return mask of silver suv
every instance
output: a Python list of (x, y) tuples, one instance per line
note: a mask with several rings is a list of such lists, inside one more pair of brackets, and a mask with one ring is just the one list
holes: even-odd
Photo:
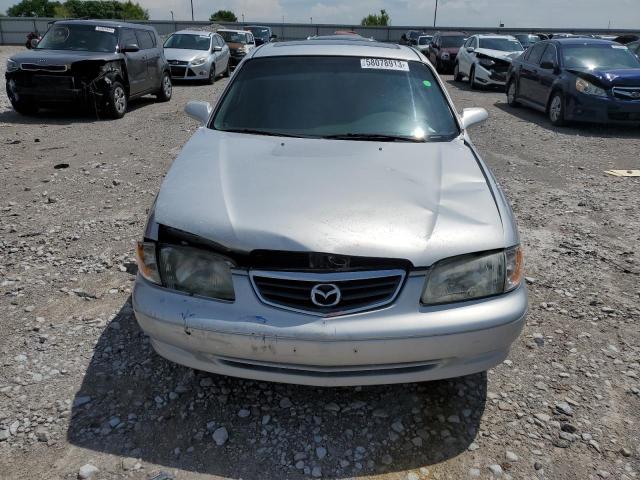
[(210, 84), (214, 83), (217, 76), (221, 75), (228, 77), (230, 73), (230, 50), (221, 36), (217, 33), (193, 30), (183, 30), (174, 33), (164, 42), (164, 52), (170, 66), (172, 78), (190, 80), (203, 80)]
[(412, 48), (366, 41), (330, 40), (267, 44), (248, 53), (215, 107), (203, 102), (189, 102), (186, 112), (203, 123), (171, 166), (152, 208), (144, 236), (137, 249), (139, 271), (132, 299), (137, 320), (160, 356), (197, 369), (252, 379), (326, 386), (412, 382), (459, 376), (485, 370), (503, 361), (522, 328), (527, 310), (527, 294), (523, 279), (523, 258), (513, 213), (492, 174), (472, 145), (466, 129), (488, 116), (483, 109), (467, 109), (459, 116), (432, 66)]

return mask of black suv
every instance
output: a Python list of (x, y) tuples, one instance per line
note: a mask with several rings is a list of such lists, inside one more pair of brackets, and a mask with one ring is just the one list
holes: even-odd
[(155, 94), (160, 101), (169, 101), (173, 92), (169, 66), (163, 52), (162, 43), (155, 29), (144, 25), (94, 20), (68, 20), (53, 23), (35, 49), (14, 55), (7, 61), (6, 82), (7, 95), (16, 111), (23, 114), (35, 113), (39, 107), (82, 102), (111, 118), (120, 118), (125, 114), (129, 100), (147, 94)]

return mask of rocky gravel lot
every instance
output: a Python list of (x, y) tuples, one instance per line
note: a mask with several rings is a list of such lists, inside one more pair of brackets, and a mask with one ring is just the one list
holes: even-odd
[[(324, 389), (265, 383), (209, 375), (169, 363), (154, 354), (132, 315), (130, 295), (135, 273), (134, 242), (141, 235), (147, 211), (173, 158), (197, 126), (181, 112), (188, 99), (214, 100), (227, 82), (220, 79), (214, 86), (176, 85), (171, 103), (155, 103), (152, 98), (137, 101), (122, 121), (99, 121), (81, 112), (46, 112), (24, 118), (12, 112), (2, 90), (0, 102), (0, 479), (173, 479), (224, 478), (252, 480), (313, 478), (442, 479), (488, 478), (539, 479), (635, 479), (640, 471), (640, 179), (607, 176), (605, 169), (640, 169), (640, 128), (587, 127), (555, 129), (537, 112), (507, 107), (503, 92), (474, 92), (446, 77), (448, 88), (458, 108), (481, 105), (490, 111), (490, 120), (472, 130), (473, 140), (507, 192), (519, 221), (526, 258), (530, 298), (529, 320), (508, 361), (486, 374), (430, 383), (376, 387)], [(0, 47), (0, 66), (16, 48)]]

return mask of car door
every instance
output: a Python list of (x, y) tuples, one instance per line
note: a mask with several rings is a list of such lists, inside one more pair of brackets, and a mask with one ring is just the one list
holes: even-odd
[(224, 47), (224, 42), (220, 36), (214, 35), (212, 38), (212, 51), (215, 56), (216, 68), (216, 72), (222, 72), (226, 69), (226, 65)]
[(553, 85), (558, 76), (558, 68), (559, 64), (558, 59), (558, 53), (555, 45), (549, 42), (540, 60), (540, 64), (538, 72), (538, 82), (532, 94), (532, 100), (538, 104), (546, 106)]
[[(128, 52), (124, 53), (125, 63), (128, 75), (129, 83), (129, 91), (130, 95), (135, 95), (147, 89), (148, 81), (146, 55), (142, 49), (135, 52)], [(120, 32), (120, 48), (127, 46), (134, 45), (140, 48), (134, 29), (124, 28)]]
[(531, 47), (531, 51), (524, 60), (520, 63), (518, 72), (516, 72), (518, 80), (518, 96), (529, 101), (534, 101), (536, 86), (539, 81), (539, 63), (543, 53), (548, 43), (538, 43)]
[(144, 86), (144, 90), (148, 90), (158, 88), (160, 84), (161, 71), (159, 68), (161, 54), (158, 48), (156, 48), (155, 40), (150, 31), (138, 29), (135, 31), (141, 51), (145, 54), (143, 55), (147, 65), (147, 78)]
[[(468, 39), (460, 50), (458, 55), (461, 56), (464, 65), (461, 70), (464, 75), (470, 76), (471, 68), (475, 61), (475, 51), (478, 47), (478, 37), (473, 36)], [(467, 48), (473, 48), (474, 52), (467, 51)]]

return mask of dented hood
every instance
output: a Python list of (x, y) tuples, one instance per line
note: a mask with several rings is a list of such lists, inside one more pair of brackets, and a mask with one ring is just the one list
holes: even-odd
[(186, 145), (166, 176), (156, 201), (154, 216), (155, 222), (200, 236), (235, 250), (247, 252), (257, 249), (324, 252), (345, 255), (409, 259), (415, 266), (428, 266), (440, 259), (455, 255), (504, 247), (503, 227), (492, 194), (472, 152), (460, 139), (445, 143), (390, 143), (286, 138), (227, 133), (201, 128)]
[(478, 48), (474, 50), (476, 54), (480, 54), (496, 59), (503, 60), (510, 63), (516, 58), (520, 56), (524, 51), (517, 51), (509, 52), (505, 51), (482, 48)]

